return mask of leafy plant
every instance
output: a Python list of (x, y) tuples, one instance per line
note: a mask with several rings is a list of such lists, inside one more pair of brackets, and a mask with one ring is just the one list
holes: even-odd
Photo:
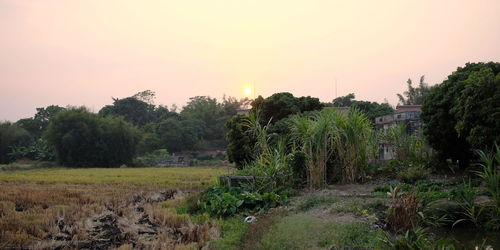
[(393, 236), (388, 233), (383, 231), (381, 236), (377, 239), (387, 248), (397, 250), (409, 250), (432, 249), (447, 249), (452, 250), (457, 249), (451, 244), (449, 239), (442, 239), (435, 241), (431, 241), (431, 235), (423, 228), (416, 228), (413, 230), (408, 230), (403, 234)]
[(244, 212), (254, 212), (280, 205), (288, 204), (289, 202), (287, 196), (282, 195), (272, 192), (259, 193), (257, 192), (252, 192), (240, 187), (225, 187), (213, 186), (205, 191), (198, 203), (201, 211), (210, 213), (210, 214), (221, 217), (226, 216), (233, 215)]
[(476, 191), (471, 187), (470, 183), (465, 183), (456, 189), (455, 189), (452, 194), (454, 198), (459, 204), (462, 209), (461, 215), (464, 217), (454, 222), (453, 226), (454, 226), (462, 222), (468, 221), (474, 224), (474, 226), (479, 227), (481, 223), (481, 218), (483, 210), (483, 207), (481, 207), (475, 203)]
[(429, 170), (423, 167), (419, 166), (411, 166), (403, 170), (398, 173), (398, 179), (406, 183), (414, 183), (419, 180), (423, 180), (429, 176), (430, 172)]
[(391, 204), (388, 210), (387, 219), (390, 225), (397, 231), (406, 230), (410, 230), (417, 225), (418, 221), (421, 219), (421, 215), (419, 215), (419, 202), (418, 198), (417, 193), (413, 192), (401, 194), (399, 188), (397, 187), (391, 190), (392, 199)]

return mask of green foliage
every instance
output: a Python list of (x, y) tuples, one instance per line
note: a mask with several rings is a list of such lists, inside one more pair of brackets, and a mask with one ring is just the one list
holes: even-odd
[(380, 104), (376, 102), (362, 101), (358, 100), (354, 100), (355, 98), (354, 92), (347, 95), (336, 98), (332, 101), (331, 106), (336, 107), (348, 107), (355, 108), (359, 110), (365, 114), (372, 123), (374, 123), (376, 117), (377, 117), (394, 113), (394, 109), (387, 103)]
[(157, 123), (155, 128), (155, 132), (158, 137), (160, 147), (164, 147), (170, 152), (176, 152), (194, 149), (200, 140), (200, 132), (202, 128), (201, 123), (197, 120), (185, 120), (179, 117), (171, 117), (161, 121)]
[(36, 115), (32, 118), (21, 119), (16, 122), (17, 125), (27, 130), (31, 135), (34, 139), (39, 139), (47, 127), (49, 123), (51, 118), (55, 116), (59, 112), (65, 110), (65, 108), (55, 105), (51, 105), (44, 108), (36, 108)]
[(30, 146), (16, 146), (12, 147), (12, 151), (10, 155), (15, 159), (20, 159), (24, 158), (33, 160), (46, 161), (51, 161), (55, 159), (55, 155), (53, 149), (49, 147), (45, 139), (40, 138), (32, 143)]
[(412, 250), (429, 249), (433, 250), (442, 249), (448, 249), (452, 250), (457, 249), (451, 244), (449, 239), (443, 239), (435, 241), (431, 239), (432, 235), (431, 235), (423, 228), (415, 228), (417, 229), (407, 231), (403, 234), (399, 234), (395, 236), (393, 236), (386, 232), (382, 232), (381, 236), (377, 239), (384, 245), (384, 248), (398, 250)]
[(313, 249), (322, 248), (357, 249), (372, 248), (376, 243), (377, 231), (367, 223), (362, 223), (358, 222), (351, 224), (343, 224), (330, 220), (319, 220), (313, 216), (303, 213), (299, 213), (284, 217), (274, 225), (268, 233), (266, 233), (261, 241), (262, 249)]
[(214, 186), (205, 190), (199, 202), (199, 206), (202, 212), (207, 212), (215, 216), (220, 216), (220, 217), (233, 215), (241, 213), (253, 212), (258, 211), (272, 207), (288, 204), (288, 198), (273, 192), (267, 192), (261, 193), (249, 191), (241, 187), (224, 187)]
[(458, 203), (462, 209), (461, 214), (462, 218), (454, 222), (453, 226), (459, 223), (464, 222), (471, 222), (474, 226), (479, 227), (481, 223), (483, 208), (475, 203), (476, 192), (469, 183), (465, 183), (454, 190), (453, 189), (452, 196)]
[(248, 117), (244, 115), (234, 115), (231, 119), (227, 121), (226, 126), (228, 131), (226, 137), (228, 143), (227, 150), (228, 158), (230, 162), (234, 162), (237, 168), (240, 169), (253, 158), (253, 148), (255, 141), (252, 137), (249, 131), (250, 127), (246, 126)]
[(485, 227), (491, 229), (496, 230), (500, 230), (500, 147), (495, 144), (496, 150), (495, 154), (487, 154), (482, 151), (478, 151), (479, 156), (483, 162), (481, 165), (483, 169), (477, 173), (483, 180), (485, 184), (487, 192), (491, 196), (493, 200), (493, 204), (485, 208), (488, 218)]
[(400, 181), (407, 183), (414, 183), (419, 180), (423, 180), (427, 178), (430, 174), (429, 170), (423, 167), (419, 166), (411, 166), (398, 172), (397, 176)]
[(4, 164), (15, 160), (15, 155), (13, 155), (16, 147), (25, 147), (29, 146), (32, 142), (32, 137), (29, 132), (15, 124), (7, 122), (3, 123), (0, 122), (0, 163)]
[(339, 169), (340, 179), (344, 182), (354, 182), (364, 175), (364, 170), (368, 165), (368, 161), (374, 157), (374, 152), (375, 145), (373, 139), (373, 130), (369, 121), (361, 112), (356, 109), (352, 109), (344, 113), (332, 108), (328, 108), (319, 112), (313, 113), (306, 116), (294, 116), (291, 121), (293, 141), (307, 156), (306, 164), (308, 173), (308, 183), (310, 187), (317, 188), (324, 186), (326, 183), (326, 173), (329, 160), (334, 156), (335, 167)]
[(170, 155), (166, 149), (159, 149), (152, 152), (148, 153), (143, 156), (135, 158), (133, 162), (133, 165), (137, 167), (147, 167), (156, 166), (157, 164), (167, 160), (170, 156)]
[(306, 166), (307, 160), (307, 156), (304, 152), (300, 151), (293, 151), (289, 156), (288, 164), (292, 172), (293, 184), (294, 187), (304, 187), (307, 182), (307, 170)]
[(430, 159), (432, 156), (432, 150), (423, 138), (420, 136), (413, 135), (408, 133), (406, 125), (401, 123), (396, 126), (384, 131), (379, 135), (381, 139), (385, 141), (390, 142), (393, 147), (395, 151), (395, 159), (399, 161), (399, 163), (404, 165), (407, 164), (423, 166), (427, 167), (430, 163)]
[(243, 241), (243, 237), (249, 225), (248, 223), (243, 222), (243, 219), (236, 217), (232, 217), (220, 221), (221, 238), (213, 240), (215, 250), (216, 249), (227, 250), (240, 249)]
[(298, 209), (302, 211), (305, 211), (317, 206), (324, 205), (332, 204), (338, 201), (338, 198), (332, 196), (322, 195), (311, 195), (313, 196), (309, 196), (303, 201), (298, 205)]
[(100, 115), (107, 116), (121, 116), (127, 121), (137, 126), (142, 126), (153, 120), (154, 116), (154, 105), (145, 102), (134, 97), (128, 97), (123, 99), (113, 98), (113, 105), (108, 105), (102, 108), (99, 112)]
[(291, 93), (283, 92), (281, 93), (276, 93), (264, 99), (260, 96), (254, 100), (252, 104), (252, 108), (251, 112), (257, 112), (259, 109), (260, 121), (265, 122), (270, 121), (273, 123), (278, 121), (290, 115), (308, 111), (319, 110), (323, 107), (318, 98), (309, 97), (294, 97)]
[(48, 144), (55, 150), (58, 161), (65, 166), (78, 167), (116, 167), (131, 162), (135, 152), (135, 148), (138, 140), (137, 131), (121, 118), (117, 118), (109, 117), (105, 118), (89, 112), (83, 108), (79, 108), (59, 112), (51, 121), (44, 136)]
[(475, 173), (482, 178), (485, 184), (487, 190), (489, 194), (492, 198), (497, 208), (500, 208), (500, 147), (496, 145), (496, 154), (488, 154), (482, 151), (477, 152), (479, 156), (483, 163), (480, 164), (483, 170)]
[(404, 92), (404, 96), (400, 94), (397, 94), (397, 95), (399, 99), (399, 103), (402, 105), (421, 105), (430, 92), (430, 88), (425, 82), (425, 76), (421, 75), (419, 83), (419, 86), (415, 88), (415, 87), (412, 86), (412, 80), (410, 79), (407, 80), (408, 88), (408, 90)]
[(458, 160), (462, 168), (467, 167), (472, 156), (471, 149), (492, 149), (495, 141), (500, 141), (500, 112), (498, 108), (500, 104), (500, 63), (490, 62), (488, 63), (467, 63), (464, 68), (460, 67), (454, 72), (442, 83), (432, 88), (428, 96), (423, 103), (421, 118), (424, 123), (424, 132), (431, 146), (438, 152), (441, 159), (449, 159)]

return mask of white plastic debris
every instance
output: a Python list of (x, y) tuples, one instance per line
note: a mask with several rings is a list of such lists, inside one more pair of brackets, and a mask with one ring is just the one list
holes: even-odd
[(244, 220), (244, 222), (248, 223), (252, 223), (256, 221), (257, 220), (256, 217), (252, 216), (247, 216)]

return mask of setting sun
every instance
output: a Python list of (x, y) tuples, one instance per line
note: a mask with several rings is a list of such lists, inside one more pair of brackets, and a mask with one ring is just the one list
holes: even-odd
[(252, 94), (252, 90), (251, 89), (247, 87), (247, 88), (244, 89), (244, 93), (246, 97), (248, 97)]

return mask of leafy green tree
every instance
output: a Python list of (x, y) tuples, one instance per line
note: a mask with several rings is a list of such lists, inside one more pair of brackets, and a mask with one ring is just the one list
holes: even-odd
[(408, 88), (409, 89), (402, 94), (404, 95), (398, 94), (397, 95), (399, 99), (399, 103), (402, 105), (422, 105), (424, 101), (426, 96), (428, 95), (430, 91), (430, 87), (425, 83), (425, 77), (423, 74), (420, 78), (419, 85), (418, 87), (413, 87), (412, 84), (412, 80), (410, 79), (407, 80)]
[(199, 122), (202, 128), (200, 135), (200, 138), (204, 140), (211, 141), (218, 140), (223, 141), (226, 130), (224, 125), (229, 118), (229, 116), (226, 116), (223, 107), (219, 104), (215, 98), (211, 98), (207, 96), (197, 96), (190, 98), (190, 100), (180, 113), (181, 117), (185, 120), (197, 120), (197, 124)]
[(58, 113), (50, 122), (44, 136), (50, 146), (54, 148), (58, 160), (62, 165), (72, 167), (116, 167), (121, 165), (130, 163), (135, 153), (138, 137), (136, 129), (119, 117), (103, 117), (89, 112), (84, 108), (75, 108)]
[(234, 116), (229, 120), (227, 121), (226, 125), (228, 129), (228, 132), (226, 136), (228, 143), (227, 149), (227, 153), (229, 161), (235, 163), (237, 168), (239, 169), (243, 168), (244, 164), (252, 160), (253, 148), (255, 144), (255, 139), (251, 136), (249, 127), (245, 125), (247, 122), (248, 117), (244, 115), (239, 114)]
[(467, 167), (472, 155), (472, 149), (491, 149), (495, 141), (498, 142), (500, 133), (499, 118), (499, 102), (500, 96), (499, 83), (500, 63), (491, 62), (487, 63), (467, 63), (464, 68), (460, 67), (454, 72), (442, 83), (432, 88), (423, 105), (421, 118), (424, 123), (424, 134), (431, 145), (442, 159), (449, 159), (458, 160), (461, 167)]
[(332, 102), (333, 106), (336, 107), (350, 107), (352, 104), (355, 98), (355, 94), (353, 93), (349, 93), (348, 95), (335, 98)]
[(373, 124), (376, 117), (377, 117), (394, 113), (394, 109), (387, 103), (382, 103), (380, 104), (376, 102), (365, 101), (355, 100), (355, 93), (350, 93), (350, 94), (336, 98), (332, 101), (331, 106), (336, 107), (350, 107), (355, 108), (364, 113), (369, 119)]
[(273, 123), (278, 121), (290, 115), (308, 111), (319, 110), (323, 108), (323, 106), (318, 98), (314, 98), (309, 96), (305, 97), (294, 97), (291, 93), (284, 92), (280, 93), (276, 93), (265, 99), (260, 96), (253, 101), (251, 112), (255, 112), (259, 111), (260, 116), (259, 120), (264, 123), (270, 122)]
[(51, 105), (44, 108), (36, 108), (37, 112), (33, 118), (20, 119), (20, 120), (16, 122), (17, 125), (27, 130), (33, 137), (33, 138), (37, 139), (41, 137), (43, 132), (49, 124), (51, 118), (61, 111), (65, 110), (65, 108), (55, 105)]
[(29, 132), (15, 124), (10, 123), (6, 122), (4, 123), (0, 123), (0, 163), (4, 164), (15, 160), (12, 154), (15, 147), (25, 147), (30, 145), (33, 141), (33, 140)]
[(127, 121), (137, 126), (141, 126), (147, 123), (152, 121), (154, 117), (154, 106), (145, 102), (134, 97), (128, 97), (121, 99), (113, 98), (113, 105), (107, 105), (100, 110), (98, 114), (105, 116), (121, 116)]
[(191, 150), (195, 148), (200, 139), (200, 133), (202, 125), (199, 120), (182, 120), (179, 118), (171, 117), (173, 118), (168, 118), (158, 123), (155, 131), (158, 136), (159, 142), (161, 148), (166, 148), (170, 152), (177, 152), (187, 150)]

